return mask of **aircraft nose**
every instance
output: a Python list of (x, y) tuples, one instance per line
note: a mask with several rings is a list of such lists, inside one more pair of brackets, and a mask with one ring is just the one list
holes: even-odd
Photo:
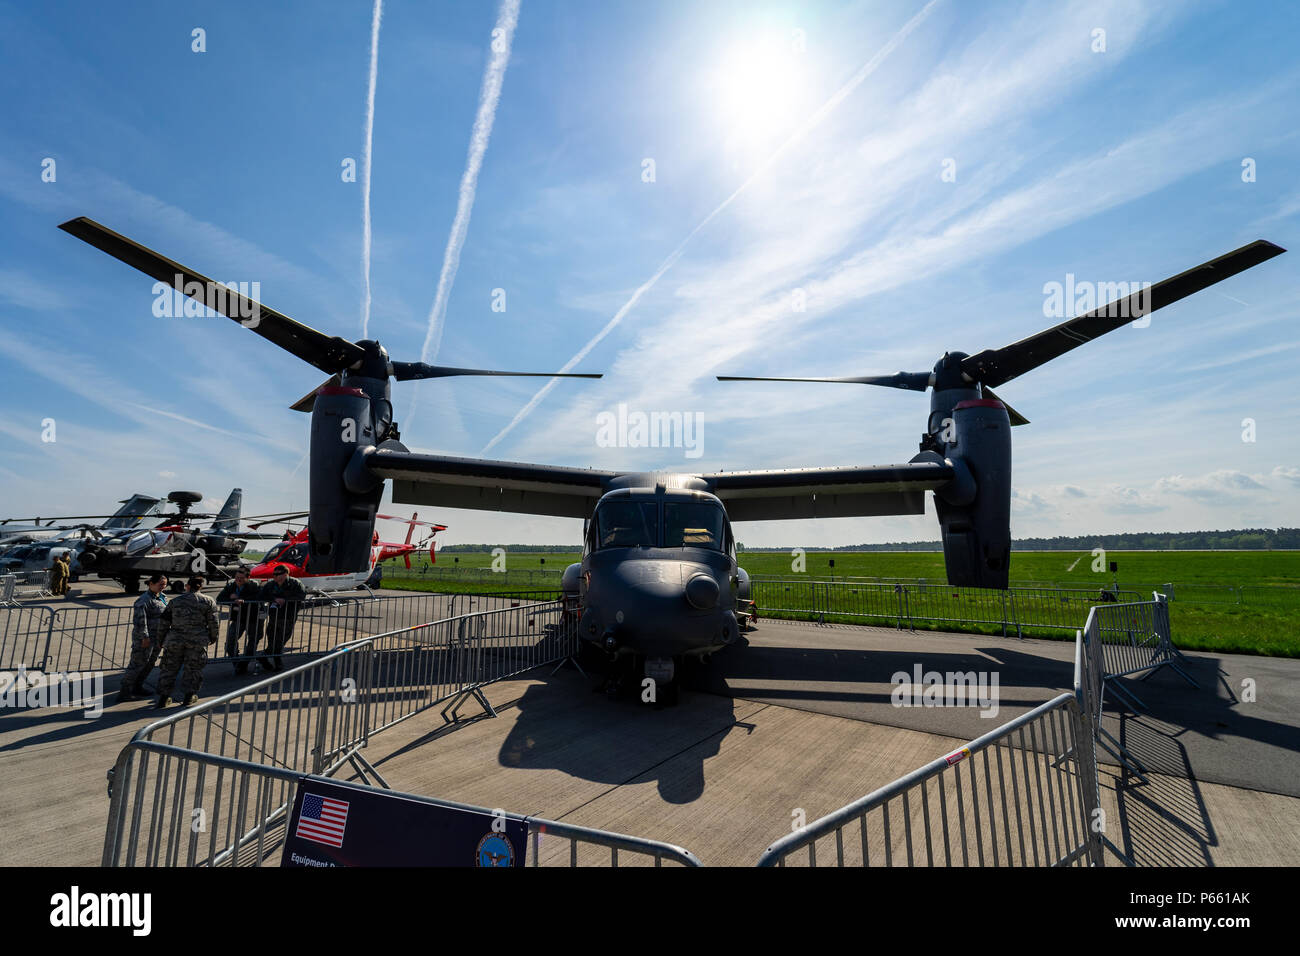
[(682, 579), (680, 566), (676, 561), (655, 560), (633, 560), (622, 561), (615, 567), (615, 578), (623, 588), (658, 598), (681, 598)]
[(714, 608), (717, 604), (719, 596), (719, 586), (713, 577), (703, 574), (696, 574), (688, 580), (685, 589), (686, 599), (694, 607), (700, 610), (708, 610)]

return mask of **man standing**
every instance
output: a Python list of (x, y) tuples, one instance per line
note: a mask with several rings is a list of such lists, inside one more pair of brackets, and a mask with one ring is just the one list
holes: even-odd
[(238, 645), (241, 634), (248, 633), (242, 660), (234, 662), (234, 672), (236, 676), (247, 673), (249, 662), (261, 638), (262, 626), (257, 602), (260, 594), (258, 585), (250, 580), (247, 569), (240, 568), (235, 571), (234, 580), (227, 583), (218, 596), (217, 603), (230, 605), (230, 617), (226, 635), (225, 652), (227, 657), (237, 657), (239, 653)]
[(168, 604), (160, 619), (160, 639), (165, 641), (160, 671), (157, 708), (165, 708), (179, 673), (184, 706), (190, 706), (196, 702), (202, 679), (202, 672), (207, 660), (207, 646), (217, 642), (219, 634), (217, 604), (212, 598), (200, 592), (205, 580), (200, 574), (189, 577), (186, 592)]
[(262, 589), (261, 600), (267, 604), (268, 612), (266, 627), (267, 653), (259, 658), (259, 664), (265, 671), (274, 672), (283, 669), (281, 653), (291, 636), (298, 610), (307, 596), (301, 584), (290, 576), (287, 565), (279, 565), (274, 569), (272, 581)]
[(132, 640), (130, 660), (122, 678), (118, 701), (124, 702), (146, 696), (143, 685), (144, 680), (152, 670), (161, 650), (160, 620), (168, 602), (164, 593), (168, 580), (164, 574), (154, 574), (149, 578), (146, 591), (134, 601), (132, 616)]

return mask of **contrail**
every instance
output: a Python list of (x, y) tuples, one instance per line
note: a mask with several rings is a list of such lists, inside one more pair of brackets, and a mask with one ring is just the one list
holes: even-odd
[[(928, 16), (939, 0), (932, 0), (910, 20), (861, 68), (758, 166), (744, 182), (692, 230), (663, 262), (655, 273), (641, 285), (615, 315), (560, 371), (568, 372), (617, 326), (645, 293), (675, 264), (695, 235), (724, 210), (784, 154), (803, 139), (809, 132), (822, 123), (829, 114), (876, 70), (879, 66)], [(511, 432), (545, 397), (559, 380), (552, 377), (494, 438), (479, 453), (484, 455)]]
[(363, 298), (362, 339), (368, 338), (368, 326), (371, 308), (371, 283), (370, 279), (371, 263), (371, 165), (377, 72), (379, 35), (382, 12), (382, 0), (375, 0), (372, 17), (369, 80), (365, 124), (365, 137), (362, 166), (363, 216), (363, 250), (362, 254)]
[[(471, 133), (466, 166), (460, 183), (457, 209), (448, 239), (434, 302), (427, 319), (428, 326), (421, 354), (422, 362), (437, 354), (443, 330), (447, 299), (457, 271), (475, 197), (478, 176), (489, 141), (504, 79), (510, 56), (512, 38), (518, 19), (520, 0), (502, 0), (492, 38), (492, 56), (483, 76), (477, 113)], [(409, 429), (414, 413), (415, 401), (413, 397), (406, 424)]]

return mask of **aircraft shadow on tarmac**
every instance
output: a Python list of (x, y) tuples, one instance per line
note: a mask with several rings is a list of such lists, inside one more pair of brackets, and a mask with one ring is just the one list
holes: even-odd
[(655, 781), (661, 799), (672, 804), (688, 804), (700, 798), (706, 787), (705, 763), (719, 753), (723, 739), (734, 730), (753, 730), (736, 716), (744, 706), (729, 698), (693, 691), (691, 677), (687, 677), (677, 704), (663, 706), (648, 705), (632, 694), (609, 700), (594, 679), (563, 673), (531, 687), (514, 703), (519, 713), (498, 751), (501, 766), (522, 769), (556, 769), (579, 778), (618, 786)]

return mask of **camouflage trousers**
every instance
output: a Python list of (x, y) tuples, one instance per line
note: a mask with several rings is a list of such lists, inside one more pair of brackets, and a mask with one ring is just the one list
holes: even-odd
[(149, 676), (160, 653), (159, 643), (155, 640), (151, 640), (148, 648), (143, 648), (141, 640), (133, 640), (130, 658), (127, 667), (122, 676), (121, 689), (136, 693), (141, 693), (143, 688), (143, 681)]
[(191, 694), (197, 694), (202, 684), (203, 670), (208, 658), (206, 638), (174, 635), (168, 637), (163, 648), (158, 685), (158, 693), (161, 698), (171, 696), (179, 674), (178, 701)]

